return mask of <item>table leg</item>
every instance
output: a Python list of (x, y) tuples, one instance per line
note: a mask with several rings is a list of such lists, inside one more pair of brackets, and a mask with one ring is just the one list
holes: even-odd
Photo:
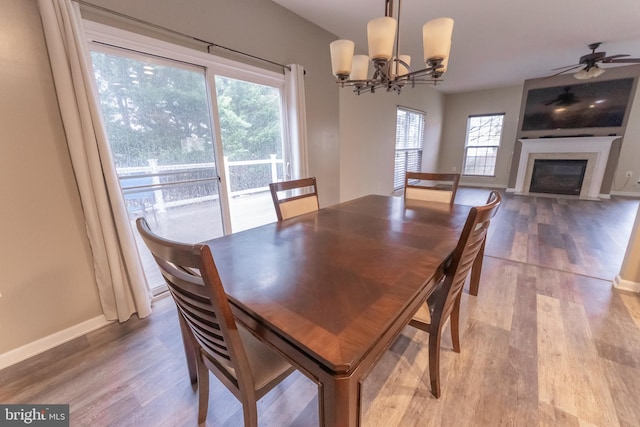
[(328, 377), (323, 380), (319, 388), (319, 408), (321, 420), (320, 425), (326, 427), (358, 427), (360, 424), (360, 383), (352, 376), (350, 377)]
[(473, 263), (471, 271), (470, 286), (470, 294), (476, 296), (478, 295), (479, 285), (485, 248), (486, 238), (483, 241), (479, 251)]

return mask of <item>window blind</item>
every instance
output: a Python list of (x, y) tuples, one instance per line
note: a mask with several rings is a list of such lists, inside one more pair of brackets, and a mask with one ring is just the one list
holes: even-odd
[(404, 187), (405, 172), (409, 171), (420, 171), (422, 164), (422, 151), (424, 140), (425, 118), (425, 114), (421, 112), (401, 107), (397, 107), (396, 134), (395, 158), (394, 167), (394, 190)]

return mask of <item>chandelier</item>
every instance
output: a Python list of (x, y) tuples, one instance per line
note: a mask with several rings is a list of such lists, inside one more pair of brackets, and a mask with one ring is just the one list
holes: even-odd
[[(336, 78), (336, 83), (342, 87), (353, 87), (353, 92), (359, 94), (369, 92), (373, 93), (379, 88), (398, 93), (408, 84), (413, 87), (418, 83), (437, 84), (447, 70), (453, 26), (453, 18), (438, 18), (423, 24), (423, 49), (426, 68), (414, 71), (411, 66), (411, 56), (399, 54), (399, 22), (401, 0), (397, 0), (398, 18), (394, 18), (394, 0), (385, 0), (385, 16), (371, 20), (367, 25), (368, 45), (368, 55), (354, 55), (355, 45), (351, 40), (336, 40), (330, 44), (332, 71)], [(369, 62), (374, 70), (372, 76), (368, 79)]]

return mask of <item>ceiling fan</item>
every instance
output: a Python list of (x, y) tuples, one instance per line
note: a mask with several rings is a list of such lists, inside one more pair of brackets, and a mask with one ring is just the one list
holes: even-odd
[(599, 67), (598, 63), (604, 64), (611, 63), (640, 63), (640, 58), (627, 58), (631, 55), (625, 54), (621, 54), (606, 56), (606, 52), (595, 52), (601, 44), (601, 41), (587, 45), (592, 52), (588, 54), (581, 56), (578, 64), (571, 65), (552, 69), (552, 71), (561, 70), (549, 77), (553, 77), (580, 68), (580, 70), (574, 74), (574, 77), (578, 79), (588, 79), (597, 77), (606, 71)]

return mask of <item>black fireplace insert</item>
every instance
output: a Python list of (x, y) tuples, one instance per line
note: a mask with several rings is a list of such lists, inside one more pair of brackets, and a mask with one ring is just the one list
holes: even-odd
[(587, 164), (587, 160), (562, 159), (536, 159), (534, 163), (529, 193), (543, 193), (569, 195), (580, 195)]

